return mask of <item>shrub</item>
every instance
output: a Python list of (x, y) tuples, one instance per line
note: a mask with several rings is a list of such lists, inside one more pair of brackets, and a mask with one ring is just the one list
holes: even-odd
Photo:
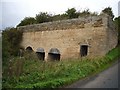
[(117, 47), (111, 51), (105, 56), (101, 58), (96, 58), (91, 60), (86, 58), (82, 59), (83, 60), (77, 59), (65, 60), (58, 62), (52, 62), (48, 61), (48, 62), (41, 61), (36, 58), (32, 58), (30, 59), (29, 57), (19, 58), (14, 58), (13, 67), (12, 67), (15, 73), (18, 72), (20, 68), (19, 67), (18, 71), (15, 70), (20, 66), (18, 65), (17, 64), (19, 59), (22, 62), (21, 67), (22, 65), (21, 72), (18, 76), (14, 75), (12, 76), (14, 77), (8, 77), (8, 75), (6, 74), (3, 75), (3, 88), (14, 88), (12, 87), (19, 88), (53, 88), (58, 87), (72, 83), (72, 82), (85, 77), (102, 70), (112, 62), (114, 61), (116, 57), (120, 56), (120, 52), (119, 54), (117, 50), (120, 50), (120, 47)]
[(2, 52), (3, 62), (3, 66), (7, 61), (8, 63), (8, 58), (10, 58), (12, 56), (17, 56), (20, 48), (21, 47), (20, 44), (22, 40), (22, 36), (23, 32), (18, 30), (15, 28), (7, 28), (9, 29), (5, 29), (2, 33)]

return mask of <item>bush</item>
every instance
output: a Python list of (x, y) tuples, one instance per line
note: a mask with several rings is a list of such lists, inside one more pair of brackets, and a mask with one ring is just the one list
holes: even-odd
[(17, 56), (20, 48), (21, 48), (20, 44), (22, 40), (22, 36), (23, 32), (18, 30), (15, 28), (7, 28), (9, 29), (5, 29), (2, 33), (2, 50), (3, 64), (8, 61), (6, 61), (6, 60), (11, 57), (13, 56)]
[[(106, 55), (105, 57), (92, 59), (92, 60), (85, 58), (81, 60), (79, 59), (64, 60), (59, 62), (53, 62), (49, 61), (47, 62), (41, 61), (36, 58), (31, 58), (30, 60), (30, 57), (18, 58), (14, 58), (13, 63), (12, 71), (13, 70), (15, 70), (14, 72), (16, 73), (17, 72), (17, 74), (19, 70), (21, 70), (21, 72), (18, 76), (14, 75), (12, 77), (8, 77), (8, 75), (6, 74), (3, 75), (4, 80), (3, 81), (3, 88), (39, 88), (53, 88), (58, 87), (72, 83), (72, 82), (85, 77), (102, 70), (112, 62), (114, 61), (116, 57), (120, 56), (120, 53), (118, 53), (118, 50), (120, 50), (120, 47), (118, 47), (114, 49), (107, 54)], [(17, 65), (20, 60), (23, 63), (21, 64)], [(19, 67), (19, 65), (23, 66), (22, 67), (21, 69), (17, 67)], [(16, 72), (16, 68), (17, 70)]]
[(37, 23), (36, 22), (35, 18), (31, 17), (26, 17), (22, 20), (21, 21), (17, 26), (17, 27), (22, 26), (29, 25)]

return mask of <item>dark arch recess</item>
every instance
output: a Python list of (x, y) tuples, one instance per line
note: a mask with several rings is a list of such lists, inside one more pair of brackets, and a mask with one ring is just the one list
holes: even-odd
[(38, 56), (39, 60), (44, 60), (45, 56), (45, 52), (43, 48), (38, 48), (36, 52), (37, 56)]
[(32, 47), (28, 46), (26, 49), (27, 52), (32, 52), (33, 51)]
[(58, 60), (59, 62), (60, 58), (60, 51), (56, 48), (51, 48), (48, 54), (48, 59), (51, 60)]

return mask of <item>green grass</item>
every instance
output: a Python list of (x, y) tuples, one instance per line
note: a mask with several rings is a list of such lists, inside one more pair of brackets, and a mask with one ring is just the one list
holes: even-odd
[(120, 51), (119, 53), (120, 49), (120, 44), (119, 46), (106, 54), (106, 56), (112, 60), (113, 59), (115, 59), (119, 57), (120, 55)]
[(120, 47), (118, 47), (114, 49), (107, 54), (106, 55), (106, 56), (101, 58), (89, 59), (85, 58), (81, 60), (79, 59), (64, 60), (59, 62), (58, 61), (52, 62), (43, 62), (36, 59), (34, 58), (36, 57), (32, 58), (30, 57), (31, 55), (26, 58), (17, 58), (17, 57), (12, 60), (12, 64), (7, 65), (10, 67), (4, 69), (3, 78), (3, 83), (2, 81), (3, 87), (4, 88), (47, 88), (45, 87), (50, 88), (61, 87), (65, 85), (67, 85), (82, 78), (84, 78), (88, 76), (92, 75), (101, 71), (110, 66), (116, 59), (120, 54), (118, 51), (119, 49), (120, 51)]

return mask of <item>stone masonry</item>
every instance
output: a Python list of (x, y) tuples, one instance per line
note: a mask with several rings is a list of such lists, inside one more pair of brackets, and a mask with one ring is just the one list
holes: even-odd
[[(25, 49), (29, 46), (30, 47), (36, 52), (36, 51), (38, 48), (42, 48), (42, 49), (45, 54), (45, 60), (48, 60), (50, 51), (53, 48), (57, 48), (55, 49), (59, 50), (60, 60), (64, 59), (73, 58), (79, 58), (83, 56), (92, 57), (103, 56), (112, 49), (115, 48), (118, 42), (118, 34), (113, 23), (113, 22), (109, 16), (104, 14), (102, 14), (98, 16), (92, 16), (79, 18), (66, 20), (56, 21), (38, 24), (23, 26), (16, 28), (19, 30), (23, 30), (23, 40), (21, 44)], [(54, 55), (55, 54), (53, 50), (53, 57)]]

